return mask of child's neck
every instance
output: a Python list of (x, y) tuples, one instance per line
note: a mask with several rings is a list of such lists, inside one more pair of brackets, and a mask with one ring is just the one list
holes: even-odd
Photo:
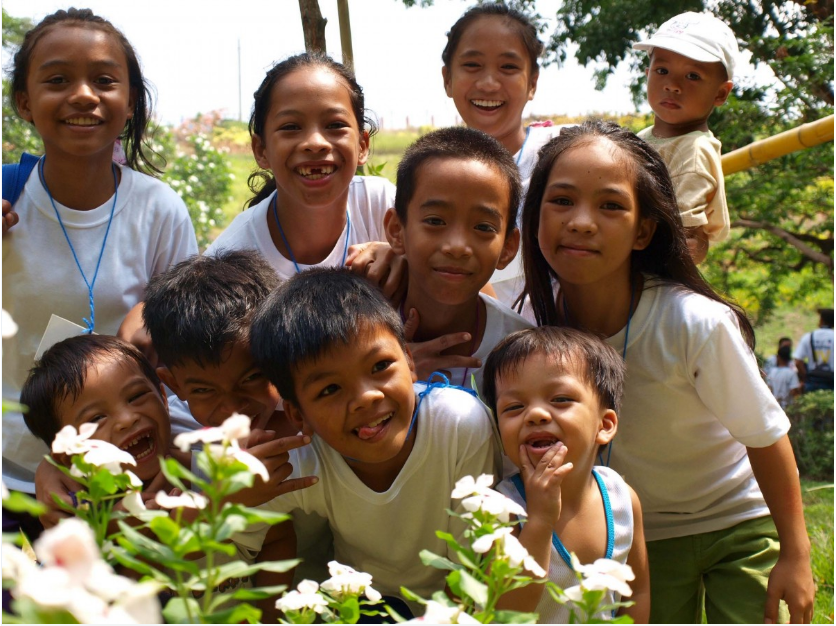
[(466, 332), (471, 334), (471, 341), (453, 346), (442, 353), (447, 354), (459, 354), (468, 356), (472, 355), (480, 344), (486, 327), (486, 308), (478, 293), (464, 303), (455, 305), (445, 305), (420, 294), (411, 285), (402, 305), (402, 315), (406, 321), (411, 309), (415, 309), (418, 313), (419, 324), (413, 337), (414, 341), (428, 341), (448, 334)]
[(654, 124), (652, 132), (653, 136), (659, 138), (670, 138), (682, 136), (695, 131), (709, 132), (708, 117), (693, 120), (679, 124), (669, 124), (656, 116), (654, 119)]
[(626, 326), (628, 320), (638, 305), (642, 288), (642, 279), (638, 277), (632, 280), (619, 281), (617, 285), (607, 285), (604, 289), (581, 285), (561, 284), (559, 296), (556, 303), (558, 317), (566, 324), (608, 337), (616, 334)]
[(272, 200), (267, 215), (268, 228), (273, 242), (279, 252), (286, 258), (305, 265), (315, 265), (325, 260), (338, 243), (342, 243), (341, 238), (346, 225), (347, 211), (347, 189), (344, 200), (324, 209), (312, 209), (305, 207), (294, 207), (282, 199), (280, 193), (276, 195), (275, 206), (281, 227), (280, 231), (273, 209)]
[(510, 134), (502, 137), (496, 137), (503, 145), (507, 149), (511, 155), (515, 155), (522, 147), (525, 141), (526, 134), (526, 130), (521, 121), (519, 128)]
[[(113, 197), (115, 191), (112, 164), (112, 155), (105, 152), (85, 158), (52, 157), (48, 154), (43, 163), (43, 173), (49, 193), (54, 201), (75, 210), (84, 211), (97, 208)], [(117, 184), (121, 177), (121, 170), (117, 167)]]
[(378, 493), (386, 492), (394, 482), (406, 463), (413, 449), (420, 425), (416, 422), (411, 431), (408, 439), (395, 457), (386, 462), (375, 464), (361, 463), (347, 459), (346, 462), (358, 478), (370, 489)]

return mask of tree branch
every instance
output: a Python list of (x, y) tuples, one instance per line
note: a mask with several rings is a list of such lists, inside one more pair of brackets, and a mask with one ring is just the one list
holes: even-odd
[(793, 234), (775, 225), (760, 221), (745, 219), (739, 219), (732, 222), (732, 227), (738, 227), (765, 230), (785, 241), (797, 249), (805, 256), (818, 263), (825, 265), (832, 273), (833, 269), (833, 260), (830, 256), (815, 250), (806, 244)]

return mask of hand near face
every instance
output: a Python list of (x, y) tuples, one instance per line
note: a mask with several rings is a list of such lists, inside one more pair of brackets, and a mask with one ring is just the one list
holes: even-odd
[(558, 442), (545, 453), (535, 466), (530, 459), (525, 445), (520, 445), (520, 464), (521, 476), (525, 484), (527, 510), (529, 519), (539, 519), (553, 528), (558, 522), (562, 506), (561, 495), (561, 486), (564, 479), (573, 468), (572, 462), (564, 463), (568, 450), (562, 443)]

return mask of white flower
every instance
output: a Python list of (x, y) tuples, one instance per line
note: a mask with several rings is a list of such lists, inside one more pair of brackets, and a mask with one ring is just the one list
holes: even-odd
[(10, 493), (7, 486), (6, 486), (4, 482), (0, 482), (0, 497), (1, 497), (3, 501), (10, 497)]
[(2, 309), (2, 315), (0, 318), (0, 330), (3, 339), (13, 337), (18, 331), (18, 327), (8, 312), (4, 309)]
[(171, 509), (183, 507), (201, 509), (205, 508), (209, 501), (203, 496), (197, 493), (191, 492), (186, 492), (178, 496), (170, 496), (164, 491), (159, 491), (156, 495), (155, 500), (162, 508)]
[(130, 485), (133, 488), (141, 490), (143, 486), (142, 480), (132, 472), (126, 469), (123, 473), (129, 477)]
[(177, 435), (174, 439), (174, 445), (178, 447), (182, 452), (188, 452), (194, 444), (201, 443), (210, 443), (222, 441), (223, 437), (223, 431), (217, 427), (208, 427), (196, 430), (184, 432)]
[(491, 533), (480, 536), (472, 543), (472, 548), (474, 552), (481, 554), (488, 552), (496, 541), (501, 541), (504, 536), (511, 533), (512, 529), (508, 527), (502, 527)]
[(328, 605), (328, 601), (318, 593), (319, 586), (316, 582), (308, 580), (303, 580), (298, 585), (296, 590), (292, 590), (276, 601), (276, 608), (284, 612), (291, 611), (297, 611), (312, 610), (320, 615)]
[(100, 553), (92, 530), (87, 523), (77, 518), (69, 518), (63, 520), (55, 527), (43, 533), (34, 543), (34, 549), (39, 561), (46, 566), (56, 565), (67, 571), (73, 580), (84, 580), (91, 574), (94, 564), (100, 560)]
[(459, 480), (451, 494), (453, 499), (462, 499), (462, 507), (470, 513), (480, 510), (493, 516), (505, 523), (509, 522), (511, 513), (518, 516), (525, 516), (526, 512), (523, 508), (502, 494), (490, 488), (493, 483), (493, 476), (484, 474), (475, 480), (470, 476), (466, 476)]
[(250, 472), (261, 477), (265, 483), (269, 480), (269, 474), (263, 463), (257, 458), (251, 454), (239, 448), (236, 441), (226, 448), (226, 456), (230, 456), (246, 465)]
[(575, 585), (564, 590), (564, 594), (569, 600), (575, 603), (580, 603), (583, 599), (583, 591), (580, 585)]
[(364, 594), (372, 602), (378, 602), (382, 597), (380, 593), (371, 587), (372, 578), (370, 574), (359, 572), (348, 566), (343, 565), (334, 560), (328, 563), (331, 578), (321, 584), (320, 588), (328, 592), (339, 600), (348, 595), (357, 595)]
[(225, 420), (221, 426), (226, 441), (236, 441), (247, 437), (250, 433), (250, 429), (251, 417), (236, 413)]
[(466, 476), (458, 480), (450, 496), (455, 499), (461, 499), (471, 495), (482, 495), (489, 491), (494, 483), (494, 476), (487, 474), (482, 474), (476, 480), (471, 476)]
[(138, 516), (147, 509), (141, 496), (141, 492), (137, 491), (131, 491), (122, 499), (122, 503), (125, 508), (131, 515)]
[(473, 542), (471, 546), (475, 553), (483, 554), (489, 551), (496, 541), (500, 544), (500, 553), (508, 557), (510, 565), (517, 567), (523, 566), (536, 576), (541, 578), (546, 576), (546, 572), (540, 566), (528, 553), (526, 549), (512, 533), (512, 527), (501, 527), (493, 532), (479, 537)]
[(632, 591), (627, 582), (635, 579), (635, 575), (629, 565), (620, 563), (611, 559), (597, 559), (594, 563), (587, 565), (582, 565), (574, 554), (572, 554), (572, 564), (574, 569), (582, 574), (583, 578), (580, 586), (586, 590), (602, 590), (607, 589), (615, 591), (624, 597), (632, 596)]
[(18, 580), (23, 577), (32, 570), (37, 569), (37, 566), (34, 560), (16, 546), (8, 543), (2, 543), (2, 578), (5, 580)]
[(129, 453), (106, 441), (100, 440), (89, 440), (89, 449), (84, 455), (84, 460), (88, 463), (95, 466), (106, 469), (112, 473), (117, 474), (122, 473), (122, 465), (124, 464), (136, 466), (136, 462), (133, 456)]
[(126, 579), (131, 583), (106, 613), (106, 623), (119, 624), (133, 623), (140, 624), (163, 624), (159, 599), (157, 595), (161, 588), (159, 584), (153, 581), (136, 582)]
[(408, 623), (415, 623), (419, 622), (437, 624), (479, 624), (477, 620), (462, 610), (461, 606), (448, 606), (435, 601), (431, 600), (426, 603), (426, 609), (423, 617), (411, 621)]
[(72, 426), (68, 425), (62, 428), (56, 435), (53, 441), (52, 448), (53, 453), (62, 453), (70, 455), (82, 454), (90, 450), (90, 438), (97, 428), (97, 424), (88, 422), (81, 425), (78, 431)]
[[(39, 605), (51, 608), (68, 608), (79, 600), (91, 600), (96, 604), (96, 599), (88, 597), (89, 595), (82, 587), (78, 586), (75, 577), (71, 575), (69, 571), (61, 567), (47, 566), (41, 568), (37, 568), (18, 579), (17, 584), (13, 591), (14, 597), (25, 597), (29, 598)], [(97, 604), (104, 604), (99, 600)]]

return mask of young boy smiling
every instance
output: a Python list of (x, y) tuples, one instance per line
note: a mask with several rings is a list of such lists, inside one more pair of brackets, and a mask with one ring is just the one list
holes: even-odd
[[(292, 513), (315, 513), (327, 518), (334, 536), (335, 559), (374, 576), (376, 589), (397, 597), (401, 584), (426, 597), (444, 587), (444, 573), (422, 565), (418, 554), (423, 548), (446, 555), (448, 546), (434, 534), (439, 530), (456, 532), (445, 509), (455, 507), (450, 495), (456, 481), (466, 475), (495, 474), (500, 461), (490, 416), (481, 401), (462, 390), (440, 385), (415, 384), (399, 315), (369, 283), (343, 269), (315, 269), (301, 273), (281, 285), (259, 309), (252, 324), (250, 338), (255, 360), (284, 397), (286, 413), (295, 426), (312, 437), (312, 445), (290, 451), (294, 475), (316, 475), (320, 481), (311, 488), (282, 495), (265, 505), (268, 509)], [(265, 537), (266, 529), (256, 527), (236, 537), (235, 542), (269, 560), (293, 556), (293, 537), (278, 528)], [(287, 582), (267, 575), (261, 583)]]
[[(405, 255), (408, 267), (408, 288), (400, 309), (413, 338), (424, 342), (459, 332), (462, 342), (441, 352), (445, 355), (458, 355), (457, 366), (447, 370), (452, 383), (471, 388), (470, 374), (475, 375), (477, 390), (481, 385), (481, 360), (487, 357), (494, 345), (510, 332), (530, 327), (530, 323), (496, 300), (479, 293), (496, 270), (504, 268), (516, 255), (520, 236), (516, 224), (521, 188), (518, 170), (511, 156), (497, 140), (480, 131), (466, 128), (446, 128), (424, 135), (408, 148), (398, 167), (395, 206), (384, 216), (387, 238), (394, 252)], [(414, 354), (417, 373), (421, 380), (431, 374), (431, 366), (425, 366), (426, 348), (416, 346)]]

